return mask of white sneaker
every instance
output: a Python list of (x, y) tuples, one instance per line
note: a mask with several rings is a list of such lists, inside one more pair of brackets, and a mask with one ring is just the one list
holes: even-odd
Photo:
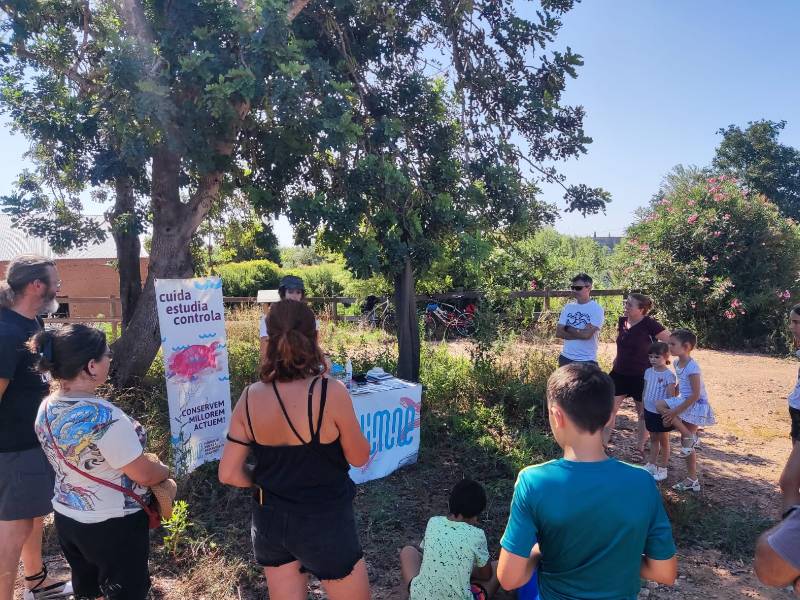
[(653, 464), (648, 462), (642, 467), (649, 473), (653, 476), (655, 477), (657, 471), (657, 467)]
[(668, 478), (668, 469), (664, 467), (656, 467), (656, 471), (653, 475), (655, 481), (662, 481)]

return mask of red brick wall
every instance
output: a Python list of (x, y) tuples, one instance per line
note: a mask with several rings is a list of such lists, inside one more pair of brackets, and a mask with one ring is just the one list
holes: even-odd
[[(109, 259), (55, 259), (62, 285), (59, 295), (75, 297), (105, 297), (112, 296), (119, 297), (119, 279), (118, 272), (109, 263)], [(101, 315), (110, 316), (110, 307), (108, 302), (104, 303), (83, 303), (70, 305), (70, 316), (77, 317), (89, 317)], [(148, 258), (140, 258), (140, 268), (143, 282), (147, 275)], [(0, 261), (0, 276), (5, 274), (7, 261)], [(119, 316), (119, 306), (117, 306), (115, 315)]]

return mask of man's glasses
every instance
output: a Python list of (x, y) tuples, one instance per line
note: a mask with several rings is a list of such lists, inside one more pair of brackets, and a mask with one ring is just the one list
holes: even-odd
[(574, 291), (580, 291), (589, 286), (583, 285), (572, 285), (571, 288)]

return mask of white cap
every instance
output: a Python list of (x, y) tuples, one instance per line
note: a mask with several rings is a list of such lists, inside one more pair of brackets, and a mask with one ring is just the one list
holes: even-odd
[(280, 301), (279, 291), (276, 289), (272, 290), (259, 290), (257, 293), (257, 298), (256, 300), (258, 304), (271, 303)]

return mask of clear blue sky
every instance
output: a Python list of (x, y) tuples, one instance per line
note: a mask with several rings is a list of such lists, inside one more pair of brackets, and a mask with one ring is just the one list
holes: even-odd
[[(620, 235), (631, 220), (634, 209), (647, 203), (665, 173), (677, 164), (708, 165), (720, 138), (715, 132), (722, 127), (764, 118), (789, 121), (780, 141), (800, 148), (800, 82), (797, 61), (800, 56), (800, 0), (584, 0), (567, 17), (557, 45), (568, 45), (585, 58), (578, 79), (568, 82), (566, 101), (586, 107), (586, 132), (595, 139), (586, 156), (563, 167), (572, 182), (604, 187), (614, 195), (606, 214), (585, 218), (565, 214), (556, 225), (559, 230), (573, 234)], [(0, 193), (7, 193), (16, 174), (24, 167), (25, 141), (2, 126), (0, 130)], [(291, 244), (291, 233), (286, 222), (277, 227), (282, 245)], [(546, 187), (545, 198), (564, 206), (557, 189)]]

